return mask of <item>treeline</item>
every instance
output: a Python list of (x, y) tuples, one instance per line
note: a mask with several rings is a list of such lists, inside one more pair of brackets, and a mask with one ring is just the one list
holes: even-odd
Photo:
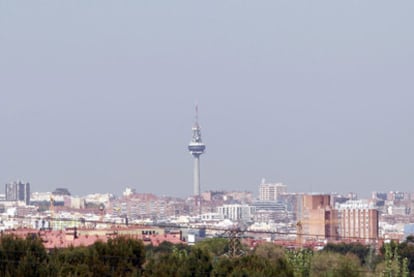
[(105, 243), (99, 241), (88, 247), (76, 247), (47, 251), (43, 246), (41, 239), (36, 236), (28, 236), (25, 240), (12, 235), (3, 235), (0, 239), (0, 276), (66, 276), (101, 276), (175, 276), (179, 277), (216, 276), (280, 276), (293, 277), (340, 276), (353, 277), (364, 276), (405, 277), (414, 276), (414, 238), (410, 237), (404, 242), (400, 244), (393, 243), (386, 244), (378, 254), (373, 247), (366, 246), (359, 244), (328, 244), (322, 251), (300, 250), (288, 250), (270, 243), (263, 243), (252, 249), (245, 247), (239, 250), (237, 257), (230, 255), (229, 246), (227, 239), (222, 238), (208, 239), (202, 241), (193, 246), (181, 244), (173, 244), (165, 242), (158, 246), (144, 246), (143, 242), (127, 237), (117, 237), (109, 240)]

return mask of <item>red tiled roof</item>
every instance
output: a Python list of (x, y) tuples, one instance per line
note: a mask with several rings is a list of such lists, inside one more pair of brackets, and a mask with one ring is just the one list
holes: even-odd
[(107, 242), (109, 238), (117, 236), (118, 231), (126, 231), (124, 230), (136, 231), (134, 236), (132, 231), (129, 236), (138, 239), (142, 239), (146, 243), (150, 243), (156, 246), (165, 241), (167, 241), (175, 244), (182, 243), (178, 234), (169, 234), (135, 235), (140, 230), (133, 230), (132, 228), (124, 229), (108, 229), (104, 230), (84, 229), (78, 229), (76, 239), (74, 236), (74, 230), (67, 231), (45, 230), (40, 231), (33, 229), (22, 229), (4, 232), (7, 234), (13, 234), (24, 239), (28, 234), (36, 234), (41, 238), (46, 249), (73, 247), (84, 246), (89, 246), (98, 241)]

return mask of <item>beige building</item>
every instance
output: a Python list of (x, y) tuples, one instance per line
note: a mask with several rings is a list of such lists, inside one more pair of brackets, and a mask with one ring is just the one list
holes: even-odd
[(297, 225), (298, 240), (301, 244), (307, 241), (336, 240), (338, 236), (336, 225), (336, 211), (331, 208), (330, 201), (330, 195), (326, 194), (306, 194), (302, 196), (302, 202), (300, 206), (302, 210), (297, 214), (299, 215)]

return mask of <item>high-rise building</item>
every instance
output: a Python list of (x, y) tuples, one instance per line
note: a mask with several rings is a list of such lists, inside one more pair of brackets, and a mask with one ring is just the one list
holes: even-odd
[(378, 224), (379, 214), (377, 209), (371, 204), (366, 201), (362, 200), (347, 201), (349, 202), (336, 205), (335, 210), (337, 211), (338, 229), (339, 237), (342, 239), (356, 240), (360, 239), (364, 239), (368, 241), (378, 238)]
[(24, 183), (20, 181), (16, 181), (18, 182), (7, 183), (5, 186), (5, 191), (6, 201), (22, 201), (27, 205), (31, 204), (30, 203), (30, 184), (28, 183)]
[(387, 193), (385, 192), (372, 192), (372, 194), (371, 198), (374, 199), (379, 200), (383, 200), (383, 201), (387, 200)]
[(263, 179), (262, 182), (259, 186), (259, 200), (262, 201), (275, 201), (279, 200), (279, 195), (287, 192), (287, 186), (282, 184), (283, 183), (266, 183)]
[(193, 194), (199, 201), (200, 199), (200, 189), (201, 191), (200, 184), (200, 157), (204, 152), (206, 147), (204, 143), (202, 142), (201, 133), (201, 129), (198, 123), (198, 107), (196, 106), (195, 122), (192, 128), (192, 139), (188, 146), (188, 149), (190, 153), (194, 158), (194, 173), (193, 179), (194, 177), (193, 184)]
[(315, 241), (328, 239), (333, 240), (337, 239), (338, 236), (335, 221), (336, 223), (336, 213), (332, 210), (330, 200), (331, 202), (330, 195), (326, 194), (306, 194), (302, 196), (300, 207), (301, 207), (301, 210), (298, 214), (298, 221), (297, 225), (298, 237), (298, 242), (302, 243), (308, 240), (315, 240)]

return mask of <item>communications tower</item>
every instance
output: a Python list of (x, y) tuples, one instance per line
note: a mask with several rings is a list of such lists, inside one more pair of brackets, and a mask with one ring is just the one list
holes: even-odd
[(192, 139), (188, 146), (189, 153), (194, 157), (194, 173), (193, 177), (194, 179), (193, 184), (193, 188), (194, 196), (200, 200), (200, 156), (204, 153), (206, 146), (202, 141), (201, 134), (201, 129), (198, 123), (198, 105), (195, 108), (195, 122), (192, 128)]

